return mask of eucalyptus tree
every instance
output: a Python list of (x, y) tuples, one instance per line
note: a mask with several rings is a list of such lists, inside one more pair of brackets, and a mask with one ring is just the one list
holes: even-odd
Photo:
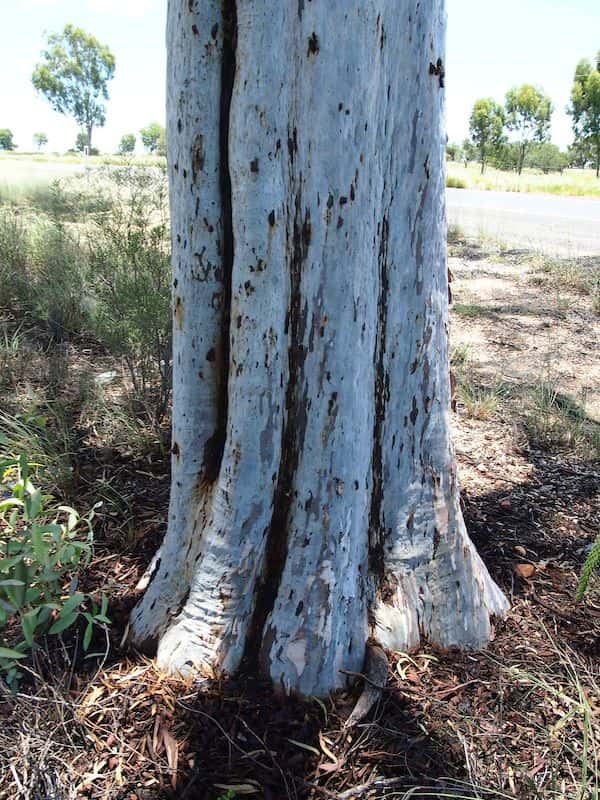
[(42, 53), (42, 61), (36, 65), (32, 77), (33, 87), (48, 100), (55, 111), (73, 117), (81, 128), (85, 131), (87, 147), (91, 150), (93, 129), (104, 125), (106, 118), (106, 109), (103, 101), (108, 100), (108, 82), (113, 78), (115, 69), (115, 58), (107, 46), (100, 43), (94, 36), (68, 23), (61, 33), (50, 34), (47, 41), (48, 47)]
[(505, 142), (504, 127), (505, 121), (503, 108), (491, 98), (481, 98), (475, 101), (469, 120), (469, 128), (472, 141), (476, 149), (481, 166), (482, 175), (490, 157), (497, 153), (500, 147)]
[(544, 142), (549, 141), (551, 116), (553, 109), (551, 100), (541, 89), (529, 84), (522, 84), (521, 86), (512, 88), (506, 95), (505, 107), (506, 113), (506, 122), (508, 130), (515, 132), (518, 141), (519, 151), (517, 170), (520, 175), (532, 142)]
[(568, 111), (572, 118), (573, 127), (576, 145), (590, 153), (596, 172), (596, 176), (600, 177), (600, 50), (596, 57), (594, 65), (587, 59), (580, 61), (576, 69), (571, 94), (571, 100)]
[(339, 0), (274, 4), (268, 0), (170, 0), (168, 14), (168, 147), (173, 247), (174, 381), (171, 502), (166, 538), (146, 577), (147, 589), (131, 618), (131, 637), (140, 647), (158, 648), (158, 663), (172, 672), (258, 670), (283, 689), (322, 696), (362, 668), (369, 638), (398, 651), (413, 648), (425, 639), (448, 645), (482, 647), (490, 636), (492, 615), (503, 613), (507, 604), (469, 539), (462, 518), (449, 422), (448, 303), (444, 185), (444, 62), (445, 10), (443, 0)]

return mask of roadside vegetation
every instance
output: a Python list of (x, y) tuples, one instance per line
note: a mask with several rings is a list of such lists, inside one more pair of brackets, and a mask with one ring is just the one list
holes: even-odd
[(558, 260), (465, 238), (458, 228), (449, 231), (453, 283), (452, 366), (455, 376), (456, 439), (466, 522), (496, 580), (510, 596), (512, 609), (485, 655), (426, 649), (418, 654), (393, 653), (388, 688), (373, 720), (351, 739), (342, 724), (356, 697), (347, 691), (326, 702), (279, 700), (264, 686), (231, 681), (205, 684), (202, 691), (159, 674), (151, 662), (126, 648), (126, 619), (138, 595), (135, 589), (164, 531), (168, 504), (170, 363), (169, 234), (164, 170), (124, 162), (75, 175), (50, 172), (33, 185), (15, 169), (0, 205), (0, 458), (2, 465), (0, 603), (0, 727), (0, 797), (163, 798), (222, 798), (343, 795), (361, 783), (370, 786), (368, 797), (598, 798), (600, 717), (593, 699), (598, 693), (598, 526), (600, 522), (600, 382), (594, 357), (600, 323), (600, 266), (594, 259)]
[(477, 163), (467, 163), (447, 162), (447, 187), (495, 191), (555, 194), (555, 195), (600, 197), (600, 183), (592, 169), (565, 169), (561, 172), (555, 171), (546, 173), (525, 167), (520, 175), (516, 172), (503, 170), (488, 166), (483, 175)]

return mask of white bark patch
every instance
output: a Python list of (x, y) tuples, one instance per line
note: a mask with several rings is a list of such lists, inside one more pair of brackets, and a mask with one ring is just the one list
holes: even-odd
[[(450, 441), (444, 186), (443, 76), (445, 15), (443, 0), (333, 0), (329, 3), (273, 3), (266, 0), (226, 0), (223, 13), (237, 12), (236, 65), (227, 136), (230, 197), (201, 182), (200, 208), (225, 216), (230, 203), (233, 241), (229, 335), (226, 440), (217, 480), (196, 498), (176, 471), (169, 535), (162, 556), (181, 576), (189, 597), (161, 639), (158, 654), (161, 665), (184, 672), (202, 665), (232, 672), (243, 662), (266, 673), (283, 689), (321, 696), (346, 682), (345, 673), (361, 670), (369, 633), (396, 650), (416, 647), (424, 639), (479, 648), (490, 636), (490, 616), (505, 611), (506, 603), (468, 539), (460, 512), (454, 458)], [(192, 376), (190, 342), (208, 334), (218, 340), (221, 313), (207, 314), (204, 294), (191, 302), (183, 296), (181, 356), (175, 363), (175, 439), (190, 406), (187, 459), (218, 418), (214, 378), (210, 392)], [(224, 158), (215, 143), (215, 102), (206, 96), (220, 81), (201, 73), (212, 86), (192, 87), (202, 95), (185, 144), (190, 149), (202, 133), (203, 174), (211, 175)], [(190, 200), (172, 175), (175, 226), (190, 217)], [(181, 4), (170, 2), (173, 35), (189, 20)], [(137, 630), (152, 629), (146, 601)], [(203, 13), (220, 14), (221, 3), (204, 3)], [(174, 64), (187, 68), (173, 39)], [(178, 92), (185, 75), (175, 69), (171, 73)], [(209, 247), (211, 238), (203, 232), (196, 247)]]

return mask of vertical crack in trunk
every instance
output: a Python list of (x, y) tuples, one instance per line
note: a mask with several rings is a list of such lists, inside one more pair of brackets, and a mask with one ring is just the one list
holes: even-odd
[[(285, 331), (288, 341), (288, 353), (289, 373), (285, 396), (285, 413), (282, 431), (281, 457), (274, 496), (272, 517), (268, 531), (265, 552), (265, 564), (261, 581), (257, 590), (255, 606), (245, 648), (245, 663), (251, 672), (264, 672), (268, 675), (268, 664), (262, 664), (268, 654), (270, 639), (264, 629), (268, 617), (274, 608), (286, 560), (288, 541), (288, 526), (293, 493), (294, 476), (297, 470), (306, 424), (307, 413), (305, 397), (300, 398), (300, 384), (307, 352), (303, 344), (306, 322), (306, 310), (302, 310), (301, 278), (302, 268), (307, 256), (310, 239), (310, 216), (307, 209), (303, 220), (301, 196), (299, 191), (295, 199), (295, 210), (290, 265), (290, 292)], [(290, 243), (288, 234), (287, 251)]]
[(389, 394), (389, 377), (385, 363), (387, 328), (387, 308), (389, 300), (388, 251), (389, 221), (384, 214), (379, 232), (380, 240), (378, 257), (379, 275), (379, 291), (377, 305), (377, 332), (375, 348), (374, 415), (372, 464), (372, 487), (369, 514), (369, 564), (370, 572), (379, 586), (383, 580), (385, 573), (384, 541), (385, 537), (384, 522), (382, 518), (382, 507), (384, 491), (383, 460), (383, 426)]
[(219, 151), (220, 157), (219, 170), (220, 192), (222, 215), (222, 238), (220, 243), (222, 262), (223, 285), (221, 302), (222, 318), (218, 357), (219, 373), (217, 384), (217, 427), (215, 433), (206, 443), (204, 455), (204, 479), (211, 483), (217, 479), (219, 473), (225, 445), (228, 414), (228, 381), (230, 350), (230, 333), (232, 278), (234, 255), (232, 208), (232, 191), (229, 160), (229, 141), (230, 113), (236, 69), (237, 17), (236, 0), (222, 0), (223, 41), (222, 48), (219, 135)]

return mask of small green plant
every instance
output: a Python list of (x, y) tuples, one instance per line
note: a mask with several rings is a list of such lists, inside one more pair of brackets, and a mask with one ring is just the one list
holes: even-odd
[(576, 600), (581, 600), (584, 596), (587, 590), (593, 573), (600, 564), (600, 533), (593, 544), (582, 569), (576, 594)]
[[(103, 595), (100, 607), (86, 594), (77, 590), (78, 571), (87, 566), (91, 558), (93, 537), (92, 521), (96, 506), (83, 516), (69, 506), (53, 505), (52, 499), (33, 484), (30, 477), (32, 466), (25, 455), (20, 455), (16, 462), (2, 463), (3, 480), (0, 486), (5, 497), (0, 502), (0, 633), (2, 644), (0, 648), (0, 671), (4, 673), (9, 684), (14, 684), (19, 677), (18, 663), (36, 643), (36, 638), (44, 634), (53, 635), (61, 633), (81, 619), (87, 621), (83, 637), (83, 646), (86, 651), (91, 643), (94, 625), (108, 625), (107, 598)], [(8, 627), (13, 640), (17, 624), (24, 639), (7, 648), (4, 633)]]
[(497, 410), (499, 402), (499, 393), (495, 387), (488, 387), (476, 386), (461, 379), (459, 381), (458, 393), (461, 401), (466, 411), (470, 417), (481, 420), (487, 419)]
[(475, 317), (487, 314), (487, 309), (480, 305), (473, 303), (455, 303), (453, 307), (454, 312), (464, 317)]
[(600, 424), (586, 413), (586, 396), (583, 392), (580, 403), (562, 392), (551, 382), (543, 381), (533, 388), (524, 420), (526, 433), (530, 444), (549, 450), (571, 450), (580, 452), (592, 461), (600, 458)]

